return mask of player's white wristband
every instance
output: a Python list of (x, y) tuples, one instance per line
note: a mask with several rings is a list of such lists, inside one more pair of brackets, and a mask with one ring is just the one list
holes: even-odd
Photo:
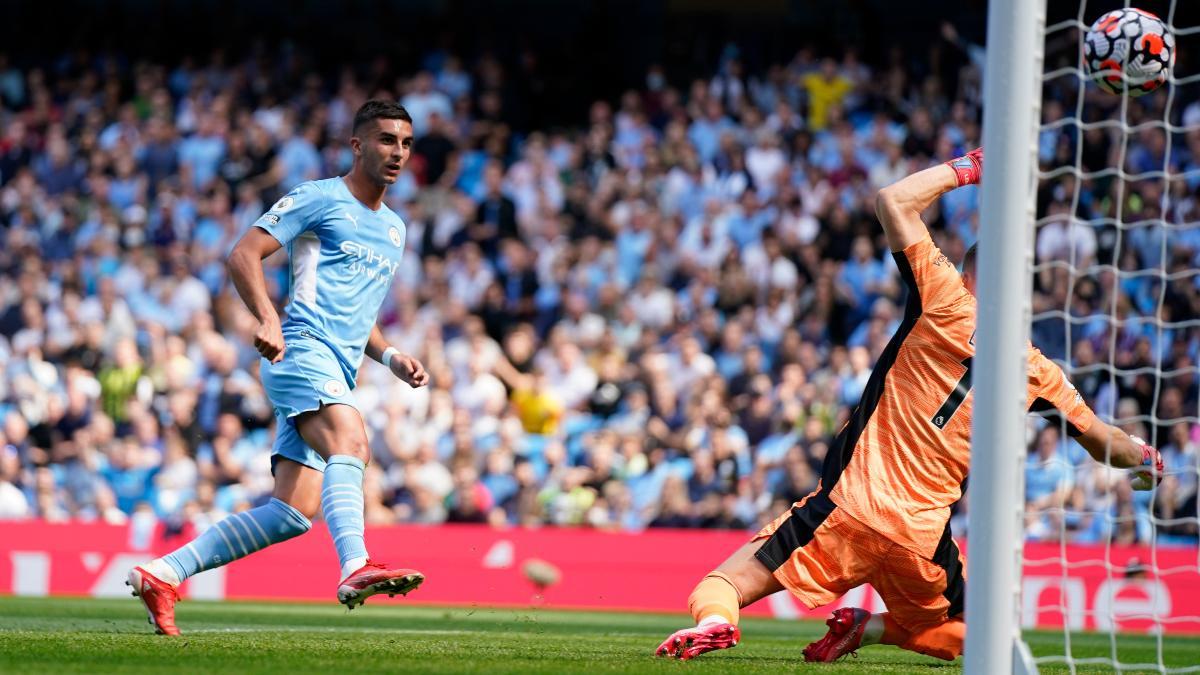
[(389, 346), (382, 354), (381, 359), (382, 364), (390, 369), (390, 364), (393, 357), (399, 354), (397, 349)]

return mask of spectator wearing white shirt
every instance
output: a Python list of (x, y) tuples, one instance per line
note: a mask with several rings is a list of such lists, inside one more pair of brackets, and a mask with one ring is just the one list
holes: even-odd
[(434, 77), (429, 71), (421, 71), (412, 80), (409, 92), (401, 98), (400, 103), (408, 112), (412, 119), (413, 132), (415, 137), (422, 137), (429, 129), (429, 118), (432, 113), (436, 113), (444, 119), (451, 119), (453, 115), (453, 106), (450, 97), (440, 91), (436, 90)]
[(1070, 217), (1069, 206), (1060, 202), (1056, 202), (1050, 206), (1048, 213), (1052, 218), (1038, 229), (1036, 250), (1038, 262), (1061, 261), (1071, 262), (1076, 268), (1084, 268), (1094, 259), (1098, 246), (1096, 234), (1091, 224), (1086, 222), (1076, 222)]
[(562, 330), (567, 339), (585, 349), (589, 349), (595, 346), (603, 336), (606, 330), (606, 323), (603, 317), (589, 310), (587, 298), (582, 293), (574, 292), (568, 295), (564, 304), (564, 316), (559, 320), (558, 328)]
[(24, 493), (15, 483), (19, 479), (20, 471), (20, 458), (17, 448), (4, 442), (0, 447), (0, 520), (17, 519), (23, 519), (31, 516), (31, 507)]
[(662, 329), (674, 320), (674, 297), (669, 290), (658, 284), (657, 275), (651, 270), (645, 270), (637, 285), (629, 295), (628, 301), (633, 310), (636, 321), (644, 327), (655, 329)]
[(794, 309), (794, 304), (781, 288), (773, 287), (767, 294), (766, 304), (759, 306), (755, 316), (755, 327), (760, 338), (765, 342), (771, 344), (778, 343), (782, 338), (785, 331), (793, 325), (795, 316)]
[(551, 392), (561, 401), (566, 409), (579, 409), (588, 399), (596, 387), (598, 380), (597, 374), (582, 357), (579, 347), (562, 339), (555, 348), (552, 358), (541, 359), (542, 367)]
[(467, 243), (460, 248), (460, 258), (447, 265), (447, 276), (449, 280), (451, 296), (473, 310), (478, 308), (488, 287), (493, 283), (495, 276), (489, 263), (484, 259), (478, 246), (473, 243)]
[(456, 406), (466, 411), (474, 417), (481, 417), (488, 411), (502, 406), (506, 396), (505, 385), (491, 371), (491, 367), (484, 358), (475, 357), (470, 360), (468, 375), (464, 378), (456, 381), (451, 393)]
[(693, 337), (685, 337), (680, 343), (678, 353), (673, 357), (669, 373), (671, 378), (672, 385), (676, 391), (683, 392), (692, 391), (694, 386), (704, 379), (712, 375), (716, 370), (716, 365), (714, 359), (702, 351), (699, 342)]
[(746, 248), (743, 252), (743, 263), (752, 281), (761, 292), (770, 289), (781, 289), (788, 292), (795, 291), (799, 284), (799, 273), (795, 264), (783, 254), (781, 244), (774, 234), (766, 232), (763, 237), (761, 245)]
[(765, 199), (776, 192), (776, 180), (780, 173), (787, 168), (787, 158), (779, 146), (779, 138), (777, 134), (763, 127), (756, 135), (756, 144), (747, 150), (745, 155), (746, 169), (751, 177), (756, 188)]
[(868, 181), (871, 187), (877, 190), (892, 184), (908, 175), (911, 171), (910, 163), (903, 155), (901, 146), (897, 143), (889, 143), (884, 150), (884, 160), (870, 168), (868, 172)]

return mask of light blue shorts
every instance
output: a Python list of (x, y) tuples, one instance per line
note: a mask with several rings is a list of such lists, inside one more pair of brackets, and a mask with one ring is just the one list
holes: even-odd
[(295, 426), (295, 417), (306, 412), (317, 410), (324, 404), (346, 404), (358, 409), (352, 389), (339, 362), (330, 347), (317, 339), (291, 335), (286, 337), (284, 357), (279, 363), (272, 364), (265, 357), (261, 361), (261, 380), (267, 395), (273, 405), (276, 419), (276, 434), (272, 449), (272, 473), (280, 456), (323, 472), (326, 464), (325, 460), (302, 439)]

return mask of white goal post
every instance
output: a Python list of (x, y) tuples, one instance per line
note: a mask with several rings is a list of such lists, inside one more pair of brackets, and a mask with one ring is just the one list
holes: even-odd
[[(1200, 479), (1200, 221), (1200, 1), (1161, 0), (989, 0), (985, 70), (982, 142), (985, 150), (980, 211), (973, 425), (968, 514), (965, 670), (967, 674), (1036, 673), (1039, 669), (1097, 672), (1200, 673), (1200, 659), (1182, 636), (1200, 633), (1200, 520), (1196, 505)], [(1035, 344), (1058, 362), (1102, 419), (1148, 441), (1163, 453), (1163, 483), (1134, 494), (1128, 473), (1103, 467), (1065, 439), (1067, 422), (1030, 422), (1027, 416), (1026, 346), (1032, 332)], [(1138, 98), (1096, 86), (1080, 57), (1092, 22), (1122, 8), (1091, 41), (1129, 38), (1129, 52), (1175, 65), (1161, 88)], [(1146, 21), (1164, 24), (1171, 39), (1149, 40)], [(1061, 634), (1021, 632), (1034, 625), (1061, 628)], [(1025, 456), (1036, 426), (1036, 456)], [(1040, 655), (1034, 659), (1025, 637)]]
[(972, 438), (967, 589), (964, 670), (969, 675), (1007, 673), (1035, 667), (1027, 656), (1014, 662), (1014, 651), (1028, 655), (1021, 640), (1018, 617), (1023, 505), (1022, 489), (1026, 407), (1026, 342), (1029, 336), (1033, 224), (1035, 219), (1036, 145), (1041, 103), (1045, 0), (992, 0), (988, 6), (987, 46), (1004, 45), (1003, 49), (989, 48), (986, 54), (983, 121), (984, 170), (982, 184), (977, 288), (978, 310), (975, 365), (975, 393)]

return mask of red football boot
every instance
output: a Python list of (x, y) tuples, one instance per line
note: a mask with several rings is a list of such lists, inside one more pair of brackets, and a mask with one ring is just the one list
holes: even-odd
[(826, 621), (830, 629), (823, 638), (807, 646), (802, 652), (806, 662), (833, 662), (849, 653), (855, 652), (861, 645), (867, 622), (872, 614), (866, 610), (855, 608), (842, 608), (834, 611), (831, 618)]
[(179, 635), (181, 631), (175, 626), (174, 607), (179, 598), (176, 588), (152, 575), (139, 565), (130, 570), (125, 584), (132, 588), (132, 594), (140, 598), (148, 613), (149, 623), (155, 627), (156, 633), (166, 635)]
[(982, 176), (983, 148), (981, 147), (969, 152), (965, 155), (944, 163), (955, 171), (958, 187), (970, 184), (978, 184)]
[(351, 610), (365, 601), (370, 596), (385, 592), (390, 596), (397, 594), (406, 595), (421, 585), (425, 578), (423, 574), (415, 570), (401, 568), (389, 569), (385, 564), (368, 560), (365, 565), (341, 581), (337, 590), (337, 599)]
[(698, 626), (677, 631), (667, 638), (656, 650), (656, 655), (688, 660), (706, 652), (731, 648), (737, 645), (740, 639), (740, 631), (738, 627), (728, 623), (715, 623), (703, 627)]

